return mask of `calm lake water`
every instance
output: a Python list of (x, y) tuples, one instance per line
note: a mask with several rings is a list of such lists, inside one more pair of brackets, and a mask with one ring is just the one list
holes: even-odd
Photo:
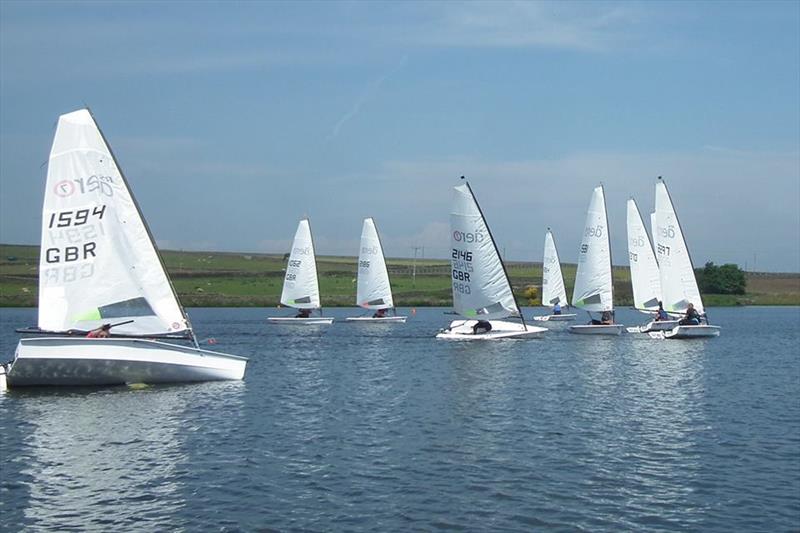
[[(740, 308), (710, 310), (712, 321), (723, 327), (722, 337), (710, 340), (658, 341), (637, 335), (595, 339), (552, 330), (542, 339), (471, 343), (439, 341), (431, 336), (451, 319), (439, 309), (419, 309), (406, 325), (335, 324), (327, 327), (306, 328), (266, 324), (264, 309), (193, 309), (189, 312), (200, 338), (215, 337), (214, 349), (250, 357), (245, 382), (131, 388), (19, 390), (0, 395), (0, 529), (5, 530), (317, 530), (407, 530), (783, 531), (800, 529), (800, 308)], [(0, 354), (10, 360), (17, 340), (12, 328), (35, 324), (35, 309), (0, 311)], [(617, 320), (634, 326), (642, 315), (620, 309)], [(336, 318), (360, 314), (356, 310), (330, 309)]]

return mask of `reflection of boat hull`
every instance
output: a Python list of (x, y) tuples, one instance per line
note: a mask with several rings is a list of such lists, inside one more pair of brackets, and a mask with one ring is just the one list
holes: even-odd
[(644, 325), (626, 328), (629, 333), (648, 333), (654, 331), (667, 331), (671, 330), (678, 325), (678, 320), (665, 320), (663, 321), (651, 321)]
[(7, 377), (9, 387), (34, 386), (90, 386), (132, 383), (176, 383), (243, 379), (247, 359), (240, 357), (189, 347), (142, 339), (99, 339), (50, 337), (46, 338), (25, 338), (20, 340)]
[(720, 335), (721, 328), (718, 326), (704, 325), (682, 325), (674, 328), (669, 331), (664, 331), (664, 338), (671, 339), (684, 339), (710, 337), (716, 337)]
[(267, 321), (271, 323), (283, 324), (306, 325), (329, 325), (333, 323), (334, 319), (333, 317), (311, 317), (307, 318), (285, 317), (268, 317)]
[(624, 327), (622, 324), (612, 324), (608, 325), (574, 325), (569, 328), (571, 333), (587, 335), (620, 335)]
[(405, 323), (407, 317), (403, 316), (388, 316), (384, 317), (347, 317), (346, 321), (350, 322), (369, 323)]
[(537, 321), (570, 321), (574, 320), (577, 315), (575, 314), (562, 314), (558, 315), (552, 315), (538, 316), (534, 316), (533, 319)]
[(477, 321), (475, 320), (456, 320), (451, 323), (448, 329), (442, 331), (436, 335), (436, 338), (451, 340), (491, 340), (514, 337), (529, 336), (536, 336), (548, 331), (546, 328), (528, 325), (527, 328), (520, 323), (497, 320), (489, 321), (492, 326), (492, 330), (485, 333), (473, 334), (473, 327)]

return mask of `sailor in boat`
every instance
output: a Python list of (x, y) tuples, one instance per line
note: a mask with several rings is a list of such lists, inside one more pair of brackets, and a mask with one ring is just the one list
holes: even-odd
[(658, 310), (656, 311), (656, 315), (654, 319), (656, 321), (661, 321), (670, 320), (669, 316), (663, 308), (663, 304), (660, 300), (658, 303)]
[(110, 338), (110, 332), (111, 324), (103, 324), (102, 326), (91, 331), (87, 334), (87, 338)]
[(589, 324), (592, 325), (613, 325), (613, 317), (611, 311), (603, 311), (600, 320), (592, 319)]
[(552, 314), (555, 315), (561, 315), (562, 312), (561, 307), (559, 302), (556, 302), (556, 303), (553, 308)]
[(679, 325), (699, 325), (701, 322), (701, 316), (694, 307), (692, 303), (689, 303), (684, 318), (679, 321)]
[(309, 318), (311, 314), (311, 310), (309, 309), (305, 309), (305, 308), (299, 310), (297, 316), (296, 314), (295, 318)]
[(386, 317), (386, 309), (379, 309), (373, 314), (373, 318), (382, 318)]
[(482, 320), (478, 320), (473, 326), (473, 334), (486, 333), (490, 332), (492, 329), (492, 324), (488, 321)]

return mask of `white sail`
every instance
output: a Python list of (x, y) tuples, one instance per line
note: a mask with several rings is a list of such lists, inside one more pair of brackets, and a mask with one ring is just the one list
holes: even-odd
[(564, 284), (559, 258), (553, 236), (548, 227), (545, 239), (543, 263), (542, 301), (542, 305), (549, 306), (553, 306), (557, 303), (563, 306), (569, 305)]
[(365, 218), (362, 227), (359, 256), (356, 304), (363, 308), (374, 309), (386, 309), (394, 307), (390, 283), (382, 247), (373, 218)]
[(62, 331), (73, 329), (91, 329), (105, 323), (133, 322), (113, 328), (115, 334), (146, 335), (185, 333), (190, 330), (190, 325), (176, 297), (135, 200), (103, 136), (89, 111), (83, 109), (60, 116), (50, 155), (44, 196), (39, 285), (38, 327), (43, 330)]
[(303, 218), (299, 223), (294, 239), (287, 267), (280, 301), (284, 305), (296, 308), (307, 309), (315, 309), (320, 308), (320, 298), (314, 248), (309, 221)]
[(634, 307), (638, 309), (658, 310), (658, 303), (661, 299), (660, 273), (652, 246), (635, 200), (631, 197), (627, 203), (627, 225), (629, 260), (634, 302)]
[(664, 182), (660, 179), (656, 184), (655, 204), (656, 210), (656, 251), (659, 267), (664, 309), (669, 312), (682, 313), (687, 309), (688, 303), (692, 303), (699, 313), (704, 313), (704, 308), (697, 284), (691, 259), (674, 207)]
[(594, 189), (587, 214), (580, 252), (572, 301), (574, 305), (589, 311), (609, 311), (613, 309), (613, 289), (611, 263), (610, 243), (603, 187), (599, 186)]
[(454, 187), (452, 210), (450, 218), (451, 232), (451, 272), (454, 310), (462, 316), (475, 319), (488, 320), (520, 315), (502, 262), (479, 207), (468, 184), (464, 184)]

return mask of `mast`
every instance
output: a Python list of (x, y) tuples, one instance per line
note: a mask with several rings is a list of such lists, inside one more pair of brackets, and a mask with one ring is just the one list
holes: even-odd
[(655, 256), (656, 258), (655, 249), (651, 240), (650, 234), (646, 231), (641, 213), (635, 200), (633, 196), (629, 197), (633, 202), (638, 216), (643, 228), (645, 229), (644, 233), (647, 235), (647, 240), (650, 247), (652, 253), (654, 258)]
[(565, 304), (568, 309), (570, 306), (567, 293), (560, 262), (560, 256), (558, 252), (556, 243), (550, 227), (548, 226), (547, 230), (550, 235), (552, 240), (558, 267), (559, 275), (561, 279), (564, 290), (564, 294), (566, 299)]
[(163, 258), (157, 245), (146, 219), (143, 214), (139, 204), (122, 168), (119, 164), (112, 148), (95, 118), (90, 108), (88, 106), (84, 109), (90, 114), (91, 118), (112, 158), (122, 180), (126, 187), (143, 225), (163, 271), (168, 282), (171, 290), (191, 335), (191, 339), (197, 348), (199, 348), (199, 344), (189, 318), (180, 300), (170, 277), (167, 272)]
[(501, 257), (495, 241), (481, 208), (473, 192), (469, 183), (462, 174), (461, 178), (465, 183), (470, 193), (489, 234), (493, 246), (503, 268), (503, 271), (517, 310), (519, 316), (522, 322), (524, 328), (527, 332), (527, 325), (525, 321), (524, 316), (520, 309), (509, 280), (505, 264)]
[[(690, 263), (692, 274), (695, 280), (695, 286), (696, 284), (696, 277), (694, 263), (688, 246), (685, 237), (679, 218), (667, 186), (665, 181), (662, 176), (658, 176), (658, 180), (662, 182), (675, 218), (676, 223), (679, 227), (685, 250)], [(706, 316), (705, 307), (702, 302), (699, 302), (703, 309)], [(698, 287), (698, 294), (702, 298)]]
[(613, 318), (614, 314), (614, 301), (613, 297), (614, 291), (613, 267), (612, 254), (610, 240), (610, 228), (609, 228), (607, 211), (606, 200), (603, 183), (601, 182), (600, 186), (603, 197), (603, 204), (606, 232), (607, 242), (609, 253), (609, 265), (611, 281), (610, 292), (611, 290), (611, 304), (612, 308), (611, 312)]
[(319, 284), (319, 274), (317, 270), (316, 251), (315, 251), (313, 235), (311, 228), (309, 216), (308, 218), (306, 215), (305, 219), (308, 224), (310, 238), (311, 242), (312, 252), (314, 259), (315, 279), (317, 287), (317, 294), (320, 295), (320, 306), (319, 308), (320, 316), (322, 316), (321, 294)]
[(390, 295), (392, 298), (392, 310), (396, 316), (396, 307), (394, 306), (394, 302), (393, 295), (391, 287), (391, 282), (388, 275), (388, 268), (386, 264), (384, 251), (382, 243), (378, 229), (373, 217), (366, 217), (371, 220), (377, 237), (380, 249), (383, 260), (383, 265), (386, 272), (387, 278), (389, 282), (389, 287)]

